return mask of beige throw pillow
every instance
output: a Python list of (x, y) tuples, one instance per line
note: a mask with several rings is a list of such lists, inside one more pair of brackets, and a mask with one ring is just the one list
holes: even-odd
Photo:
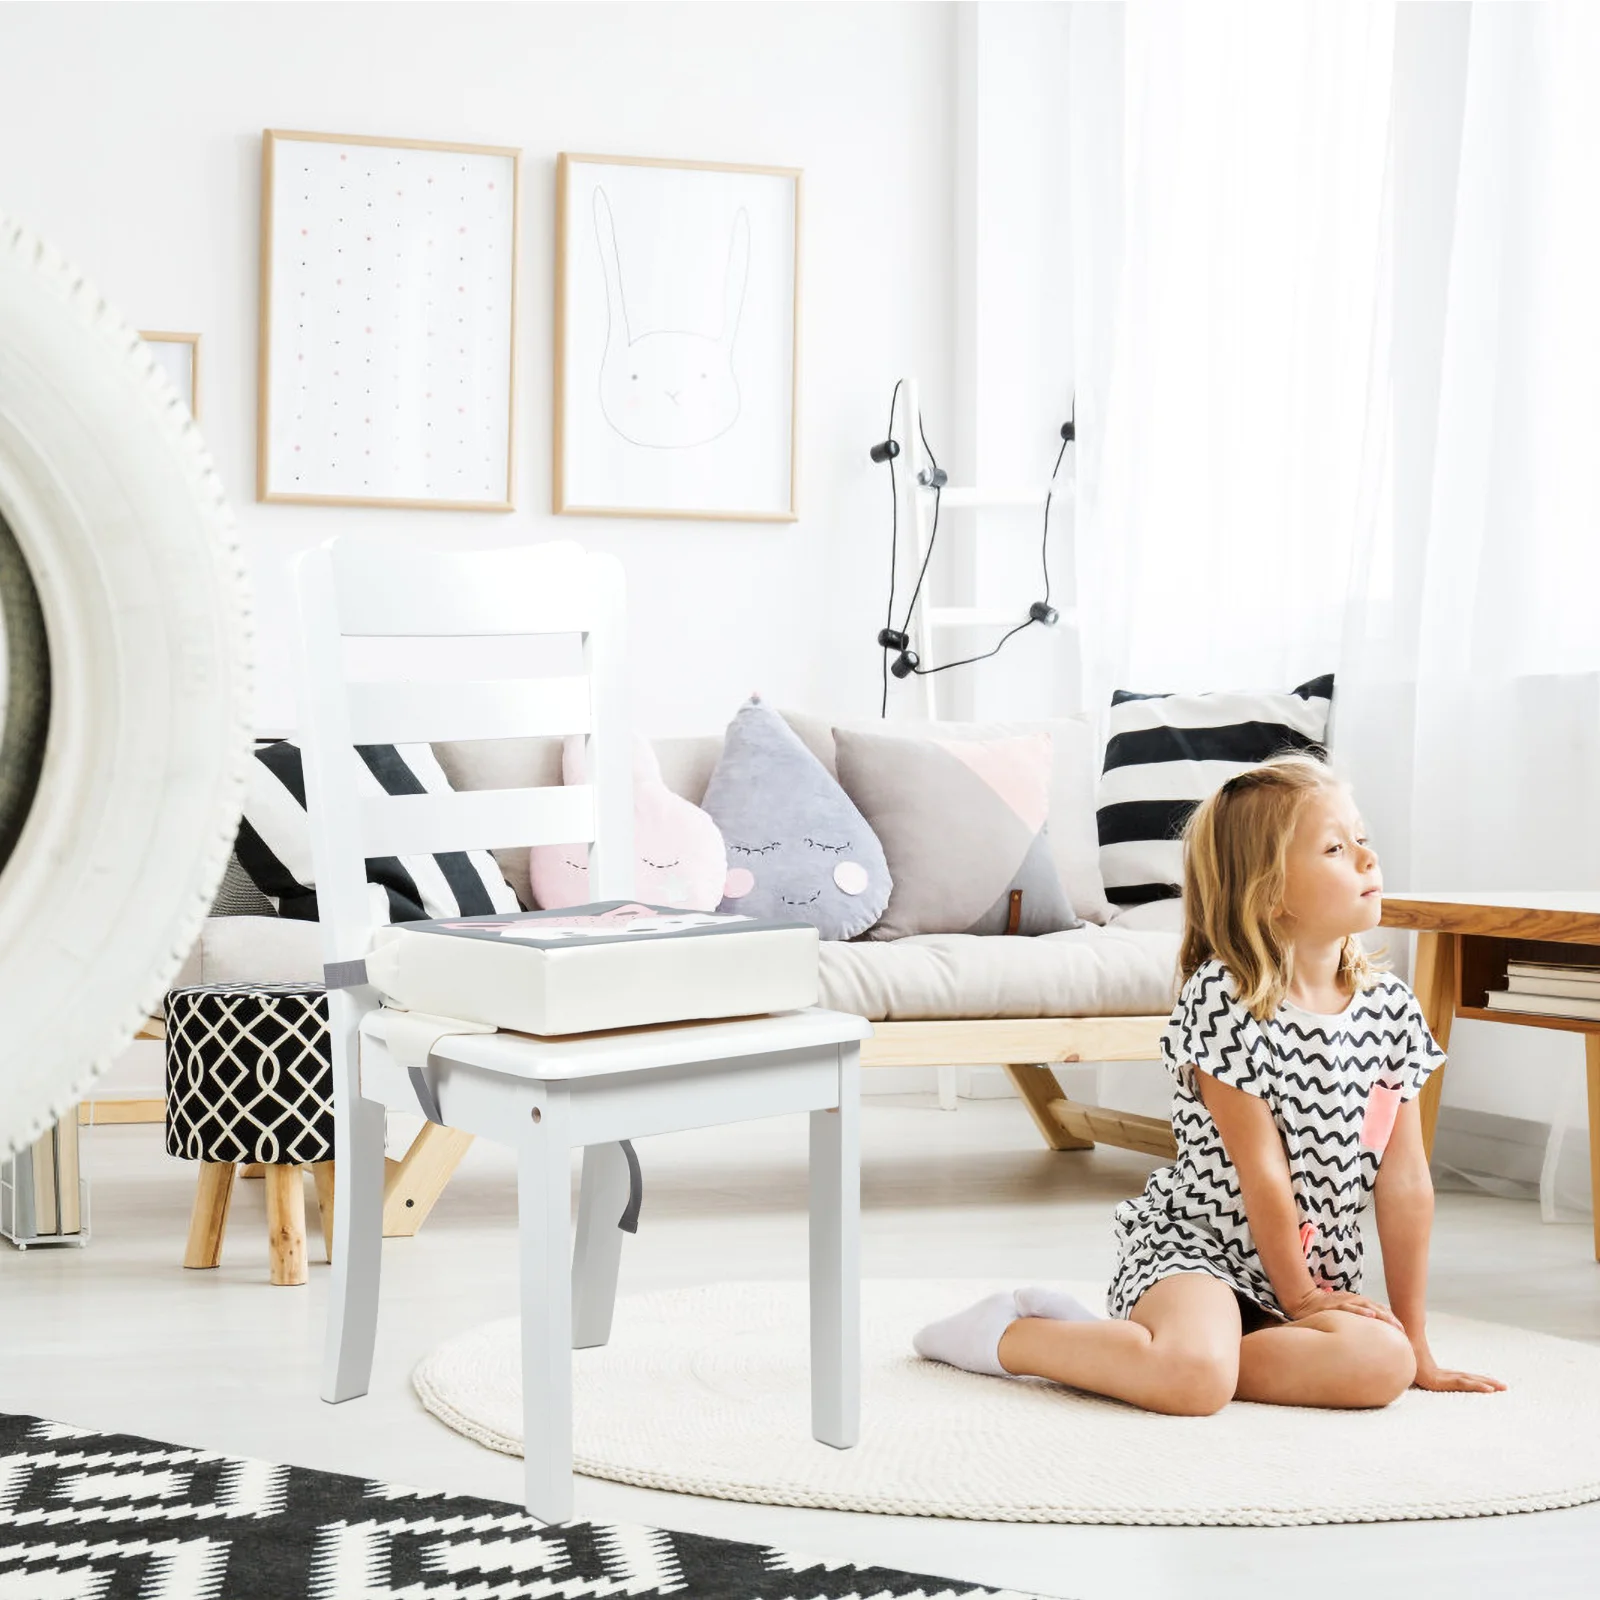
[(968, 722), (913, 719), (890, 721), (874, 718), (830, 720), (811, 713), (784, 711), (783, 716), (834, 776), (838, 776), (833, 727), (893, 737), (983, 741), (1029, 733), (1049, 733), (1052, 749), (1049, 808), (1049, 839), (1061, 884), (1076, 915), (1098, 924), (1108, 921), (1117, 910), (1107, 898), (1102, 876), (1095, 810), (1095, 787), (1100, 773), (1092, 725), (1082, 716), (1011, 722)]
[(879, 940), (931, 933), (1044, 934), (1080, 925), (1062, 888), (1048, 844), (1048, 812), (1051, 748), (1049, 735), (1037, 733), (989, 741), (913, 739), (834, 728), (838, 780), (882, 843), (893, 883), (887, 910), (868, 936)]

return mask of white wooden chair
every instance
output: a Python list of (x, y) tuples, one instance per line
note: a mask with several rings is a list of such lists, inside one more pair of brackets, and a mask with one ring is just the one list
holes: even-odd
[[(329, 992), (336, 1104), (333, 1268), (322, 1397), (339, 1403), (367, 1392), (376, 1330), (382, 1236), (385, 1107), (416, 1111), (424, 1097), (387, 1049), (378, 992), (361, 981), (373, 930), (364, 857), (587, 840), (593, 899), (632, 897), (632, 755), (623, 681), (624, 592), (620, 565), (567, 543), (464, 553), (341, 539), (308, 552), (297, 562), (301, 735)], [(517, 1151), (527, 1509), (545, 1522), (571, 1517), (571, 1349), (603, 1344), (609, 1336), (629, 1178), (623, 1139), (803, 1111), (810, 1112), (811, 1422), (816, 1439), (842, 1449), (857, 1442), (859, 1403), (858, 1173), (859, 1041), (872, 1030), (861, 1018), (813, 1008), (802, 1012), (552, 1040), (508, 1033), (447, 1035), (432, 1045), (423, 1071), (442, 1124), (509, 1144)], [(518, 737), (586, 733), (592, 785), (366, 799), (357, 795), (355, 744)], [(484, 682), (358, 681), (347, 676), (344, 640), (358, 636), (461, 637), (579, 633), (585, 671), (579, 676)], [(568, 1279), (572, 1147), (584, 1147), (575, 1251)]]

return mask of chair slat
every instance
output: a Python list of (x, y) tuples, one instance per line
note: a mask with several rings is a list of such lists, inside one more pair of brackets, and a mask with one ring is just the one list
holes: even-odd
[(398, 559), (391, 544), (362, 540), (340, 540), (331, 549), (339, 633), (348, 636), (513, 636), (587, 631), (600, 611), (589, 564), (582, 548), (568, 541), (508, 548), (457, 552), (410, 548)]
[(347, 689), (352, 741), (361, 744), (504, 739), (589, 732), (592, 722), (589, 678), (585, 675), (539, 679), (465, 682), (351, 682)]
[(361, 800), (363, 853), (370, 857), (557, 843), (585, 843), (595, 838), (594, 792), (588, 784), (369, 798)]

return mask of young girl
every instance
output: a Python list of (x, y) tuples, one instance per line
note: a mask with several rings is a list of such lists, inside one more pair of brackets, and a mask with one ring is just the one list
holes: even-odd
[[(1321, 761), (1290, 755), (1234, 776), (1194, 812), (1186, 830), (1182, 992), (1162, 1041), (1162, 1057), (1178, 1082), (1172, 1111), (1178, 1158), (1114, 1213), (1119, 1259), (1104, 1321), (1067, 1295), (1037, 1288), (992, 1296), (916, 1335), (918, 1354), (985, 1374), (1038, 1376), (1169, 1414), (1209, 1415), (1234, 1398), (1304, 1407), (1384, 1407), (1410, 1387), (1487, 1393), (1506, 1387), (1495, 1379), (1439, 1368), (1426, 1341), (1424, 1297), (1433, 1200), (1416, 1095), (1443, 1058), (1407, 985), (1375, 967), (1354, 937), (1380, 922), (1382, 877), (1349, 792)], [(1372, 1193), (1392, 1309), (1363, 1295), (1360, 1213)]]

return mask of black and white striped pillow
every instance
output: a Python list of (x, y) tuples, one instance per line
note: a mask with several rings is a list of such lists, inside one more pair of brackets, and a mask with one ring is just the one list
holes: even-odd
[[(318, 913), (301, 754), (297, 745), (281, 741), (257, 747), (235, 853), (258, 889), (274, 903), (280, 917), (317, 921)], [(518, 911), (518, 900), (489, 851), (476, 850), (366, 859), (366, 873), (376, 921), (384, 923)], [(451, 786), (428, 745), (358, 745), (361, 792), (373, 796), (450, 792)]]
[(1286, 693), (1114, 694), (1109, 715), (1108, 738), (1097, 798), (1100, 862), (1108, 899), (1122, 908), (1181, 895), (1182, 878), (1181, 832), (1194, 806), (1238, 772), (1288, 749), (1325, 753), (1335, 679), (1329, 673)]

